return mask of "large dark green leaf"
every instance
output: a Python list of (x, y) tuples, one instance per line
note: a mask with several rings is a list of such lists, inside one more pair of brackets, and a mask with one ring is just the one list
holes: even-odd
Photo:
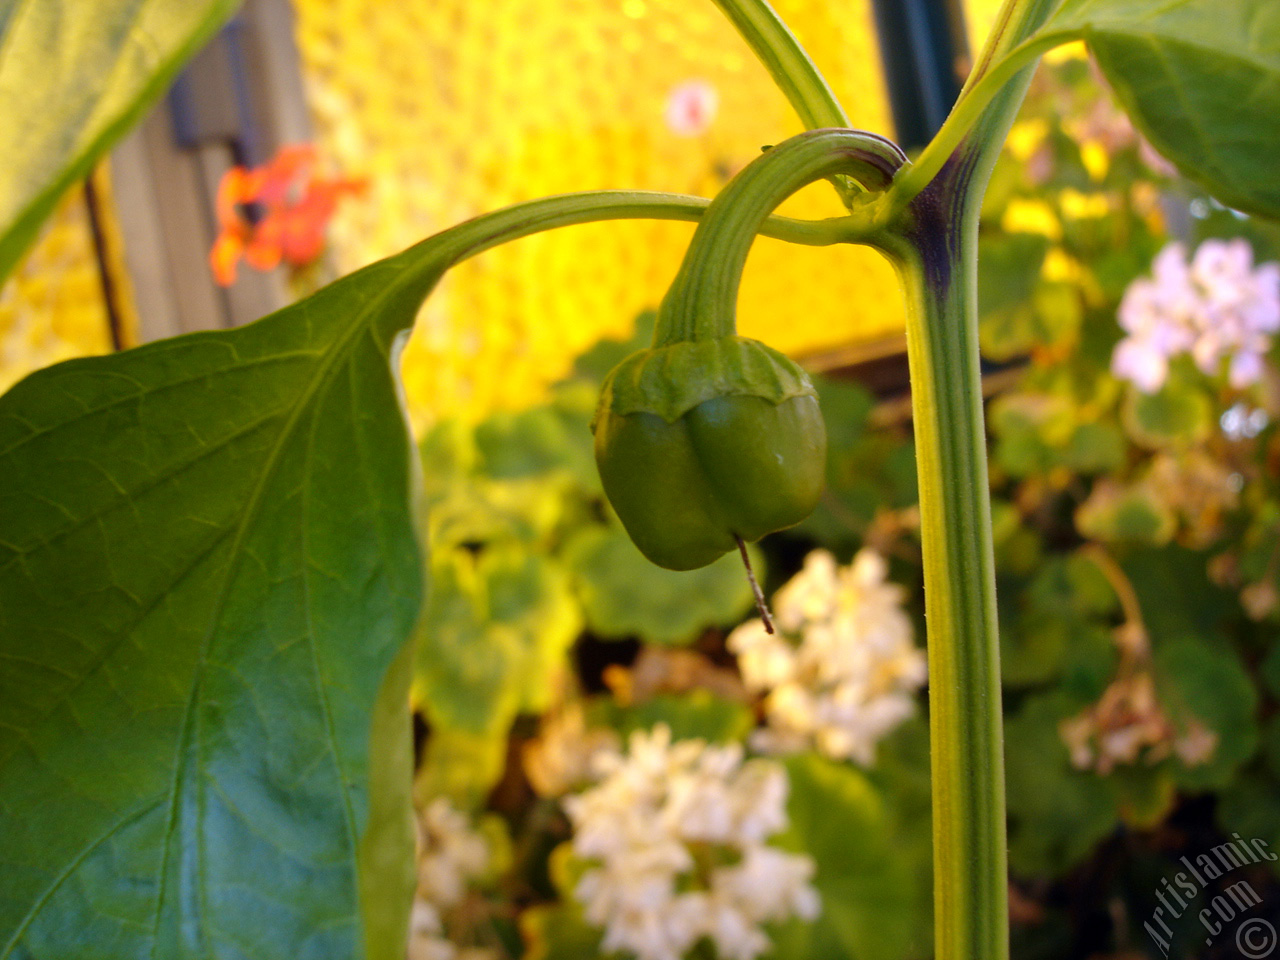
[(180, 67), (236, 8), (240, 0), (5, 0), (0, 3), (0, 94), (5, 121), (0, 131), (0, 280), (9, 273), (59, 198), (167, 87)]
[(416, 250), (374, 265), (250, 327), (171, 340), (110, 357), (73, 361), (34, 374), (0, 399), (0, 930), (0, 957), (39, 960), (155, 958), (400, 958), (412, 883), (407, 702), (411, 660), (404, 648), (418, 613), (422, 579), (410, 508), (414, 465), (391, 368), (397, 339), (440, 274), (428, 251)]
[(1273, 0), (1066, 0), (1041, 33), (1083, 36), (1124, 107), (1151, 142), (1185, 174), (1233, 208), (1280, 219), (1280, 180), (1275, 175), (1276, 159), (1280, 152), (1280, 68), (1280, 5)]

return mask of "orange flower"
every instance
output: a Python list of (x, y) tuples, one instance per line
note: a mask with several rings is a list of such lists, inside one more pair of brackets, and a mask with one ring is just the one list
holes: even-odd
[[(366, 180), (331, 178), (319, 173), (317, 152), (312, 145), (284, 146), (266, 166), (250, 169), (237, 166), (227, 171), (219, 186), (215, 209), (220, 230), (209, 256), (216, 282), (227, 287), (235, 281), (237, 264), (241, 257), (254, 269), (270, 270), (282, 262), (297, 268), (313, 262), (324, 249), (326, 228), (342, 195), (364, 191)], [(257, 205), (263, 211), (256, 221), (249, 220), (246, 207)]]

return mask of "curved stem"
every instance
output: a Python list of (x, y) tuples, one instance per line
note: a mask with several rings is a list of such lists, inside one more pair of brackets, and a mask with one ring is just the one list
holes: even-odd
[[(827, 82), (794, 35), (766, 0), (713, 0), (748, 44), (808, 129), (852, 127), (849, 118)], [(859, 184), (844, 176), (833, 176), (832, 181), (845, 204), (850, 207), (860, 190)]]
[(851, 127), (850, 120), (825, 79), (786, 25), (765, 0), (713, 0), (746, 41), (795, 110), (807, 128)]
[[(656, 192), (601, 190), (559, 195), (521, 203), (465, 221), (425, 239), (402, 253), (403, 257), (437, 269), (453, 265), (503, 243), (554, 228), (604, 220), (651, 219), (700, 222), (712, 202), (705, 198)], [(760, 234), (800, 245), (824, 246), (861, 240), (870, 230), (864, 218), (851, 216), (812, 221), (773, 216), (756, 225)]]
[[(743, 169), (713, 200), (694, 235), (680, 269), (659, 310), (654, 344), (661, 345), (688, 340), (713, 339), (734, 334), (737, 293), (746, 259), (759, 227), (778, 204), (804, 185), (839, 172), (856, 177), (870, 190), (883, 191), (906, 161), (898, 146), (880, 136), (859, 131), (832, 129), (803, 133), (773, 148)], [(870, 230), (874, 227), (874, 204), (862, 208)]]

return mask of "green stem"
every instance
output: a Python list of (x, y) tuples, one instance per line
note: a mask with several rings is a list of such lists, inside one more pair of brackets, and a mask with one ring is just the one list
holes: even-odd
[[(519, 204), (473, 218), (423, 240), (402, 255), (427, 269), (438, 269), (453, 265), (501, 244), (550, 229), (602, 220), (651, 219), (697, 222), (703, 218), (711, 203), (706, 198), (654, 192), (600, 190), (553, 196)], [(813, 221), (771, 216), (757, 225), (758, 232), (766, 236), (801, 245), (824, 246), (853, 241), (865, 235), (866, 227), (862, 218), (850, 216)]]
[(950, 200), (932, 188), (912, 205), (914, 231), (888, 249), (907, 291), (907, 329), (921, 517), (926, 610), (932, 762), (936, 957), (940, 960), (1002, 960), (1008, 956), (1007, 881), (1000, 672), (987, 469), (977, 337), (974, 232), (954, 214)]
[(1015, 100), (1020, 104), (1029, 72), (1041, 55), (1049, 49), (1077, 38), (1077, 34), (1060, 31), (1036, 33), (1059, 0), (1007, 0), (988, 37), (980, 56), (947, 120), (910, 169), (905, 171), (894, 186), (892, 204), (900, 211), (936, 177), (946, 163), (993, 107), (998, 113), (1001, 91), (1016, 89)]
[(786, 25), (765, 0), (713, 0), (746, 41), (795, 110), (807, 128), (851, 127), (850, 120), (822, 75)]
[[(743, 269), (755, 236), (773, 209), (790, 195), (807, 184), (836, 173), (851, 174), (871, 190), (885, 191), (906, 158), (892, 142), (871, 133), (839, 129), (808, 131), (777, 145), (747, 166), (714, 198), (694, 235), (680, 269), (660, 307), (655, 334), (655, 347), (681, 341), (718, 338), (734, 334), (737, 295)], [(874, 204), (862, 206), (863, 218), (849, 218), (873, 228)]]
[[(1005, 58), (1039, 28), (1057, 0), (1009, 0), (967, 88), (976, 108), (958, 107), (952, 133), (927, 149), (919, 168), (907, 170), (894, 184), (889, 199), (895, 218), (877, 240), (896, 265), (909, 297), (907, 330), (919, 482), (930, 676), (936, 956), (939, 960), (1005, 960), (1008, 956), (1007, 874), (1002, 711), (994, 569), (977, 322), (977, 245), (981, 201), (990, 173), (1030, 81), (1032, 64)], [(1004, 77), (1002, 63), (1022, 64)], [(994, 66), (997, 79), (982, 84)]]
[[(852, 125), (846, 113), (823, 76), (794, 35), (766, 0), (713, 0), (748, 44), (808, 129), (833, 127), (848, 128)], [(845, 176), (835, 176), (832, 181), (845, 204), (850, 207), (860, 188)]]

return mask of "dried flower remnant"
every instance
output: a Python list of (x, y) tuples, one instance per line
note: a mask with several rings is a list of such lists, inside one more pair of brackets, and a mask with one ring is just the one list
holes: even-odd
[(1136, 595), (1120, 567), (1098, 548), (1088, 553), (1114, 587), (1125, 613), (1125, 622), (1112, 632), (1120, 657), (1117, 675), (1096, 703), (1059, 724), (1059, 735), (1069, 751), (1071, 763), (1077, 768), (1107, 775), (1120, 765), (1155, 764), (1174, 754), (1186, 767), (1196, 766), (1212, 760), (1218, 745), (1218, 735), (1193, 717), (1187, 717), (1180, 728), (1173, 723), (1159, 700), (1151, 667), (1151, 646)]
[[(267, 165), (250, 169), (238, 166), (227, 171), (219, 184), (215, 210), (220, 231), (210, 252), (210, 265), (217, 283), (226, 287), (235, 282), (237, 265), (242, 256), (253, 269), (270, 270), (282, 262), (294, 267), (307, 266), (323, 253), (326, 228), (342, 195), (360, 193), (368, 186), (365, 180), (330, 177), (321, 172), (317, 150), (309, 144), (283, 147)], [(248, 208), (257, 205), (263, 214), (254, 221), (249, 217)]]
[(1233, 485), (1233, 474), (1230, 468), (1205, 452), (1192, 449), (1178, 455), (1160, 453), (1153, 459), (1145, 481), (1153, 496), (1180, 516), (1182, 523), (1181, 541), (1192, 548), (1201, 549), (1217, 541), (1225, 530), (1224, 517), (1239, 506), (1239, 489)]
[(1120, 677), (1110, 685), (1096, 704), (1060, 724), (1059, 732), (1070, 753), (1072, 766), (1106, 775), (1119, 766), (1139, 763), (1154, 764), (1174, 754), (1187, 766), (1196, 766), (1211, 759), (1217, 749), (1218, 735), (1193, 719), (1180, 734), (1161, 706), (1156, 695), (1154, 680), (1148, 671), (1141, 670)]
[(522, 757), (524, 770), (534, 791), (541, 796), (551, 798), (558, 797), (592, 782), (594, 770), (604, 755), (618, 755), (621, 745), (618, 735), (611, 728), (589, 728), (581, 704), (574, 703), (545, 718), (538, 737), (526, 745)]
[(916, 711), (915, 694), (927, 679), (925, 654), (914, 645), (912, 623), (903, 609), (904, 588), (887, 581), (887, 564), (877, 552), (864, 548), (849, 567), (838, 567), (832, 554), (819, 550), (809, 554), (802, 571), (775, 594), (776, 619), (781, 635), (768, 635), (758, 619), (736, 628), (728, 640), (748, 688), (763, 695), (767, 726), (755, 735), (752, 745), (769, 752), (794, 752), (814, 747), (831, 757), (852, 760), (867, 767), (874, 762), (876, 743)]
[(786, 828), (787, 775), (780, 765), (762, 758), (744, 762), (740, 745), (715, 746), (700, 740), (672, 741), (669, 729), (660, 724), (650, 732), (633, 732), (627, 753), (600, 757), (598, 785), (564, 802), (574, 828), (573, 851), (590, 864), (574, 892), (589, 923), (605, 928), (601, 952), (625, 951), (641, 960), (680, 960), (704, 937), (725, 960), (754, 960), (772, 946), (761, 924), (794, 916), (812, 920), (820, 911), (819, 896), (810, 884), (815, 867), (810, 857), (768, 847), (767, 840)]
[(1268, 618), (1280, 607), (1280, 593), (1273, 582), (1263, 580), (1249, 584), (1242, 589), (1240, 593), (1241, 603), (1247, 615), (1251, 619), (1259, 622)]
[(716, 697), (735, 702), (745, 702), (750, 699), (736, 670), (718, 665), (705, 655), (691, 650), (646, 644), (630, 667), (611, 665), (603, 672), (603, 680), (617, 702), (624, 705), (639, 704), (660, 695), (704, 691)]
[(1117, 319), (1128, 335), (1116, 346), (1112, 359), (1112, 371), (1146, 393), (1158, 391), (1167, 380), (1171, 358), (1188, 353), (1205, 375), (1216, 375), (1225, 363), (1230, 385), (1241, 389), (1260, 381), (1273, 334), (1280, 330), (1280, 264), (1266, 263), (1254, 267), (1252, 247), (1243, 238), (1229, 241), (1208, 240), (1201, 244), (1190, 263), (1182, 244), (1170, 244), (1154, 260), (1152, 276), (1133, 281), (1122, 299)]

